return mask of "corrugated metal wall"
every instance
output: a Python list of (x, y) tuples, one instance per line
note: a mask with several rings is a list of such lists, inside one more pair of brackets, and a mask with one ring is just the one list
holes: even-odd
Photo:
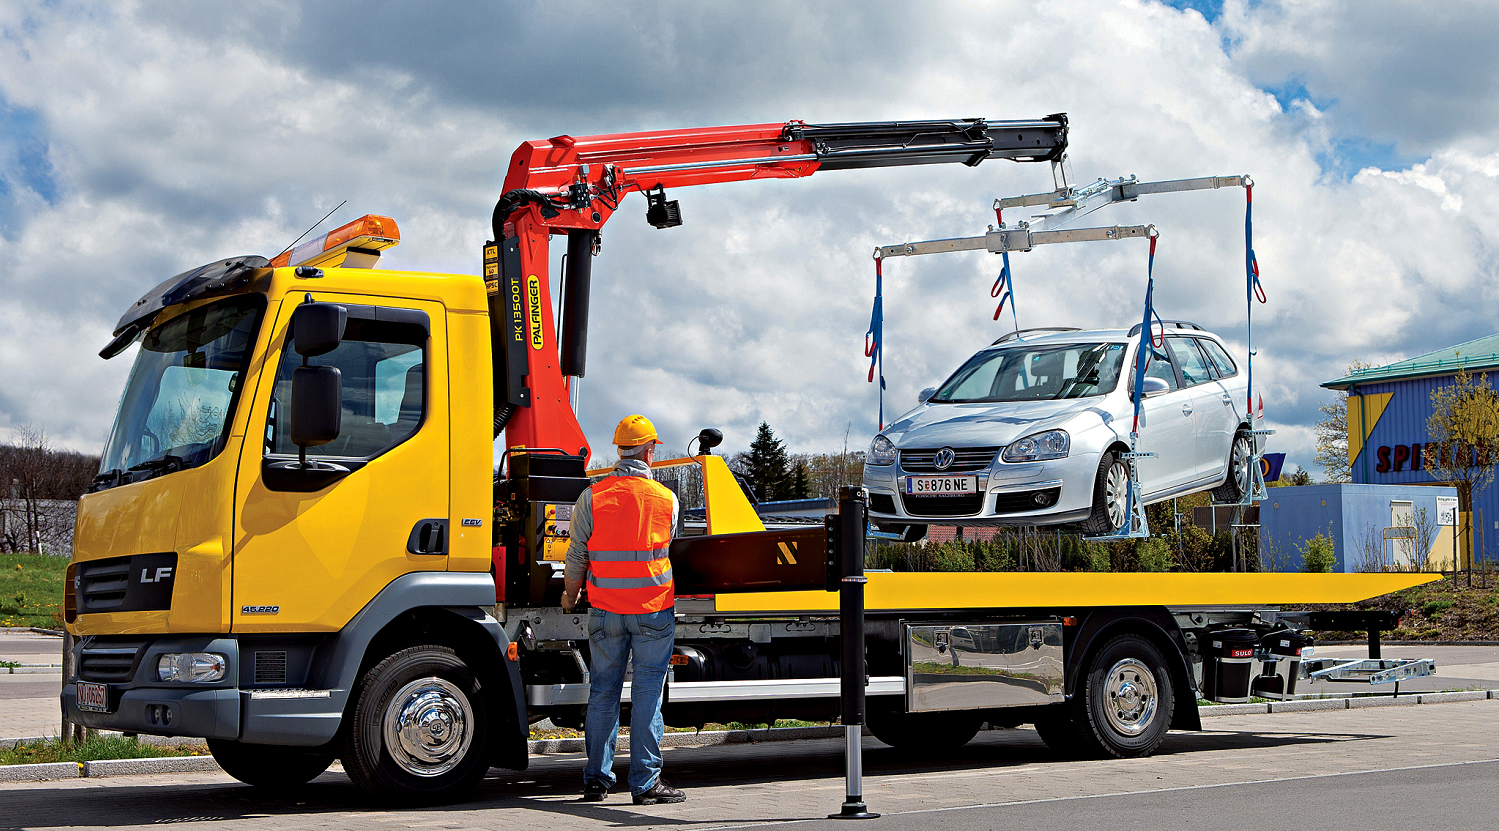
[[(1372, 396), (1390, 392), (1391, 398), (1350, 469), (1354, 483), (1390, 485), (1434, 485), (1438, 482), (1426, 468), (1424, 446), (1420, 453), (1420, 467), (1412, 469), (1416, 454), (1410, 447), (1428, 442), (1427, 423), (1433, 412), (1430, 396), (1435, 389), (1454, 383), (1451, 375), (1358, 385), (1357, 392)], [(1499, 485), (1492, 485), (1475, 494), (1473, 515), (1474, 541), (1478, 559), (1499, 560)], [(1360, 404), (1359, 396), (1349, 395), (1348, 404), (1351, 416)], [(1388, 469), (1380, 472), (1381, 448), (1387, 448)]]

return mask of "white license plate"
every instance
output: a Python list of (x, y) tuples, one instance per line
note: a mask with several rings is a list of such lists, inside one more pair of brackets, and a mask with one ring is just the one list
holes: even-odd
[(80, 682), (76, 685), (77, 693), (77, 705), (80, 710), (109, 713), (109, 690), (106, 684)]
[(932, 496), (953, 496), (972, 495), (977, 492), (977, 476), (906, 476), (905, 481), (905, 493), (909, 495)]

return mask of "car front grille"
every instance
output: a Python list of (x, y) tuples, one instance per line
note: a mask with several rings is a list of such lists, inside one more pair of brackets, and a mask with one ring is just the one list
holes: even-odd
[(913, 516), (930, 517), (954, 517), (971, 516), (977, 514), (983, 506), (984, 494), (980, 493), (966, 496), (922, 496), (902, 495), (903, 503), (907, 513)]
[(952, 448), (955, 459), (949, 467), (939, 470), (935, 464), (935, 456), (942, 448), (900, 450), (900, 465), (903, 471), (909, 473), (957, 473), (981, 471), (987, 469), (992, 463), (999, 447), (988, 447), (984, 448)]
[(84, 681), (121, 683), (132, 680), (142, 656), (150, 641), (97, 638), (83, 643), (77, 650), (77, 678)]
[(871, 512), (894, 515), (896, 511), (893, 495), (872, 493), (869, 496), (869, 509)]
[(1019, 513), (1047, 508), (1057, 504), (1061, 488), (1054, 487), (1045, 489), (998, 493), (996, 497), (994, 509), (996, 514)]

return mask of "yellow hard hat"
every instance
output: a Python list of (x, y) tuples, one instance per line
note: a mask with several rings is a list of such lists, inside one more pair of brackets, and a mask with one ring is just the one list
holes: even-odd
[(621, 421), (615, 431), (613, 444), (620, 447), (635, 447), (647, 444), (661, 444), (656, 429), (650, 420), (643, 415), (629, 415)]

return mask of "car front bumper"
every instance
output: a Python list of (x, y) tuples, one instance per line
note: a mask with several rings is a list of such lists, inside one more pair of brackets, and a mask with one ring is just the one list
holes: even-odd
[[(961, 522), (967, 525), (1054, 525), (1082, 521), (1090, 515), (1100, 453), (1072, 455), (1064, 459), (1029, 463), (996, 463), (987, 470), (965, 475), (978, 475), (979, 494), (971, 497), (914, 497), (904, 494), (906, 477), (910, 475), (897, 465), (864, 467), (863, 485), (870, 491), (870, 517), (872, 521), (893, 524), (941, 524), (945, 522)], [(1046, 502), (1045, 506), (1031, 507), (1038, 496)]]

